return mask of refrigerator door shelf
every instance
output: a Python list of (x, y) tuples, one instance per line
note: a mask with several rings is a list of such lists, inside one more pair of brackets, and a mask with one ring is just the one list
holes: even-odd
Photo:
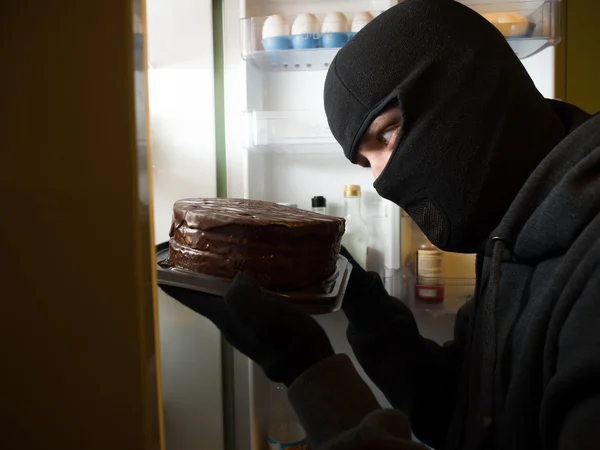
[(549, 47), (556, 45), (560, 42), (560, 38), (551, 39), (539, 38), (509, 38), (507, 41), (520, 59), (524, 59), (528, 57), (536, 54)]
[[(341, 306), (352, 268), (346, 258), (340, 255), (337, 262), (337, 270), (330, 278), (317, 285), (293, 291), (280, 292), (264, 290), (264, 292), (277, 299), (289, 302), (307, 313), (315, 315), (326, 314), (339, 310)], [(205, 275), (172, 267), (168, 262), (168, 241), (156, 246), (157, 276), (157, 283), (220, 296), (224, 296), (228, 290), (232, 280)]]
[[(506, 38), (512, 49), (520, 59), (524, 59), (560, 42), (560, 0), (509, 1), (495, 0), (463, 0), (462, 3), (468, 6), (488, 19)], [(283, 40), (288, 39), (290, 48), (277, 47), (267, 50), (263, 44), (262, 29), (266, 17), (242, 18), (242, 57), (247, 61), (253, 62), (261, 71), (273, 71), (326, 70), (340, 48), (326, 48), (322, 47), (323, 37), (314, 35), (315, 41), (319, 43), (317, 48), (304, 49), (300, 48), (291, 48), (292, 36), (279, 36)], [(289, 16), (285, 19), (291, 24), (296, 16)], [(345, 13), (350, 23), (353, 13)], [(322, 23), (323, 15), (317, 15), (317, 20)], [(380, 12), (372, 12), (373, 16), (377, 16)], [(354, 33), (348, 33), (350, 40)]]
[[(561, 0), (527, 0), (523, 1), (507, 0), (462, 0), (462, 3), (468, 6), (488, 19), (506, 38), (513, 50), (520, 59), (524, 59), (560, 42), (560, 24)], [(526, 25), (514, 19), (515, 15), (520, 16), (526, 20)]]
[[(297, 14), (284, 14), (279, 17), (281, 22), (264, 24), (268, 16), (247, 17), (241, 19), (241, 39), (242, 55), (244, 59), (253, 61), (262, 70), (322, 70), (327, 69), (336, 53), (355, 33), (351, 32), (351, 25), (357, 12), (344, 11), (345, 20), (337, 18), (333, 19), (327, 14), (317, 13), (313, 15), (317, 22), (294, 32), (294, 24)], [(382, 11), (368, 11), (375, 18)], [(322, 33), (325, 22), (326, 33)]]

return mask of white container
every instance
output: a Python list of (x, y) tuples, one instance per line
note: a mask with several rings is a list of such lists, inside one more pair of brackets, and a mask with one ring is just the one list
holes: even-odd
[(361, 215), (360, 199), (361, 197), (361, 190), (359, 185), (346, 185), (344, 189), (345, 205), (345, 212), (344, 217), (346, 221), (346, 230), (342, 238), (342, 244), (363, 269), (367, 269), (369, 237), (369, 230)]

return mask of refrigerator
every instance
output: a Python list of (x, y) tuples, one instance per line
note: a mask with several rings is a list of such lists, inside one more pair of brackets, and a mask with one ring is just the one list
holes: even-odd
[[(310, 12), (317, 21), (318, 30), (331, 11), (343, 12), (350, 25), (359, 12), (369, 12), (373, 17), (399, 2), (391, 0), (225, 0), (213, 2), (206, 0), (147, 0), (148, 101), (152, 162), (152, 186), (155, 243), (167, 241), (173, 203), (180, 198), (225, 196), (296, 204), (299, 209), (310, 209), (313, 196), (325, 196), (330, 215), (344, 216), (344, 185), (360, 184), (362, 214), (370, 229), (372, 246), (383, 255), (378, 268), (389, 293), (413, 309), (421, 334), (440, 343), (451, 339), (456, 312), (474, 293), (474, 255), (443, 254), (442, 273), (446, 297), (440, 305), (415, 300), (414, 254), (421, 235), (415, 224), (399, 207), (380, 198), (374, 190), (371, 171), (349, 164), (328, 128), (321, 97), (328, 65), (340, 48), (325, 48), (320, 40), (316, 48), (265, 50), (262, 33), (266, 18), (277, 14), (285, 19), (292, 31), (297, 16)], [(166, 448), (170, 450), (209, 449), (262, 450), (267, 448), (268, 381), (259, 368), (224, 342), (215, 326), (159, 291), (159, 322), (162, 392)], [(463, 0), (465, 4), (491, 19), (502, 30), (544, 97), (556, 98), (557, 85), (555, 45), (560, 41), (560, 0), (515, 1)], [(329, 314), (315, 316), (328, 335), (336, 352), (349, 354), (384, 408), (390, 404), (359, 367), (345, 338), (346, 320), (342, 311)], [(526, 35), (498, 20), (498, 16), (508, 12), (521, 14), (529, 25)]]

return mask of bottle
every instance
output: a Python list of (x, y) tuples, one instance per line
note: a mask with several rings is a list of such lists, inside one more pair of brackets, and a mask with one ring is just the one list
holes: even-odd
[(315, 212), (323, 214), (327, 214), (326, 199), (325, 197), (321, 196), (314, 196), (311, 201), (312, 211)]
[(370, 272), (374, 272), (378, 274), (383, 281), (386, 275), (385, 264), (385, 255), (390, 239), (386, 239), (386, 230), (385, 228), (390, 220), (387, 216), (386, 205), (379, 196), (375, 202), (372, 198), (371, 202), (366, 204), (367, 209), (370, 213), (365, 214), (365, 219), (369, 232), (367, 252), (367, 261), (365, 269)]
[(416, 264), (416, 272), (417, 279), (415, 295), (420, 300), (432, 303), (441, 303), (444, 299), (444, 287), (441, 275), (441, 269), (443, 252), (437, 248), (425, 237), (423, 242), (419, 247), (417, 251)]
[(306, 435), (294, 411), (289, 402), (285, 385), (278, 383), (270, 383), (269, 408), (268, 437), (270, 450), (308, 450)]
[(367, 259), (369, 236), (369, 230), (361, 215), (360, 201), (361, 195), (361, 189), (359, 185), (346, 185), (344, 189), (345, 205), (345, 213), (344, 218), (346, 221), (346, 230), (342, 238), (342, 243), (357, 262), (363, 268), (367, 268)]

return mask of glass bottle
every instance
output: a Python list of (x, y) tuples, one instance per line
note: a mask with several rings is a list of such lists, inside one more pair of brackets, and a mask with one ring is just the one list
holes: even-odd
[(415, 294), (418, 299), (433, 303), (441, 303), (444, 299), (444, 283), (441, 275), (441, 271), (443, 252), (436, 247), (424, 236), (424, 240), (417, 250), (416, 265), (416, 275), (417, 281)]
[(311, 199), (311, 208), (313, 212), (315, 212), (323, 214), (327, 214), (326, 199), (325, 197), (321, 196), (316, 196)]
[(342, 243), (361, 267), (366, 269), (369, 238), (369, 230), (361, 215), (361, 208), (360, 204), (361, 194), (361, 189), (359, 185), (346, 185), (344, 189), (345, 205), (345, 213), (344, 218), (346, 221), (346, 230), (342, 238)]

